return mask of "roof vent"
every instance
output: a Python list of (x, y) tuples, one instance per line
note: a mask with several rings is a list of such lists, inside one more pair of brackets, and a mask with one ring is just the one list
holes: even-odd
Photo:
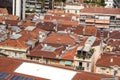
[(65, 15), (61, 15), (61, 17), (65, 17)]
[(15, 40), (23, 36), (20, 34), (12, 34), (10, 37), (10, 39), (14, 39)]
[(113, 62), (113, 58), (111, 58), (110, 60), (111, 64)]
[(29, 26), (24, 29), (28, 31), (33, 31), (35, 28), (35, 26)]
[(47, 44), (44, 44), (44, 47), (47, 47)]
[(6, 22), (4, 21), (2, 21), (2, 24), (6, 24)]

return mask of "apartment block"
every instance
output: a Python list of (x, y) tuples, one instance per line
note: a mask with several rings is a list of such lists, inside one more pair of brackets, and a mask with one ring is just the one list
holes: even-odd
[(23, 19), (24, 21), (25, 17), (25, 1), (27, 0), (13, 0), (12, 3), (13, 1), (12, 8), (12, 14), (20, 17), (19, 18), (19, 19)]
[(51, 9), (52, 9), (53, 1), (51, 0), (26, 0), (26, 13), (27, 11), (29, 12), (33, 11), (31, 12), (35, 13), (33, 12), (38, 13), (43, 12), (48, 10)]
[(95, 7), (93, 8), (85, 8), (81, 10), (80, 19), (80, 24), (85, 26), (88, 25), (93, 25), (97, 27), (98, 28), (110, 28), (115, 29), (116, 28), (120, 28), (120, 11), (119, 13), (120, 9), (118, 8), (119, 9), (111, 8), (101, 8)]

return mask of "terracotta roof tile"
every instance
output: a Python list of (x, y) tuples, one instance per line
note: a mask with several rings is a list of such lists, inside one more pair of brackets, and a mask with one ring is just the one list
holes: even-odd
[(25, 18), (26, 20), (30, 20), (34, 18), (35, 14), (25, 14)]
[[(119, 64), (120, 59), (120, 55), (112, 54), (108, 54), (104, 53), (103, 55), (102, 53), (100, 60), (99, 58), (96, 64), (98, 66), (100, 66), (103, 67), (101, 66), (105, 67), (116, 66), (114, 65), (120, 66), (120, 62)], [(112, 58), (112, 63), (111, 61)]]
[(18, 20), (20, 18), (18, 16), (12, 15), (8, 14), (10, 15), (6, 15), (8, 21), (9, 20)]
[(84, 27), (79, 25), (74, 29), (72, 30), (73, 32), (79, 35), (83, 35), (83, 31)]
[(97, 7), (92, 8), (94, 7), (90, 8), (85, 8), (81, 9), (81, 13), (98, 13), (111, 14), (120, 14), (120, 9), (118, 8), (109, 8)]
[(21, 26), (24, 27), (31, 26), (35, 26), (35, 22), (32, 22), (28, 20), (29, 21), (23, 21)]
[(69, 44), (75, 44), (77, 42), (72, 38), (71, 38), (69, 34), (61, 34), (57, 33), (53, 33), (49, 35), (44, 41), (44, 42), (49, 43), (53, 43), (64, 44), (68, 45)]
[(101, 33), (102, 31), (103, 35), (102, 37), (104, 38), (108, 38), (109, 31), (108, 33), (108, 31), (98, 30), (97, 31), (96, 37), (100, 38), (101, 37)]
[(17, 20), (5, 20), (5, 23), (8, 25), (14, 26), (19, 25), (17, 24), (21, 21)]
[(50, 58), (57, 59), (57, 55), (61, 54), (61, 53), (64, 48), (64, 47), (58, 44), (52, 44), (50, 43), (46, 45), (49, 46), (56, 47), (55, 51), (54, 52), (48, 51), (46, 51), (42, 50), (43, 46), (41, 46), (45, 44), (42, 43), (33, 48), (30, 52), (31, 53), (26, 56), (37, 57), (44, 57), (42, 58), (46, 57), (44, 58)]
[(54, 26), (56, 26), (52, 23), (54, 22), (45, 22), (41, 23), (41, 22), (37, 24), (37, 28), (38, 27), (44, 30), (49, 31), (54, 31)]
[[(39, 36), (39, 32), (47, 32), (39, 28), (35, 28), (33, 31), (27, 31), (23, 29), (21, 32), (18, 33), (22, 35), (20, 38), (18, 38), (19, 39), (13, 40), (13, 39), (10, 39), (10, 37), (7, 38), (5, 41), (0, 42), (0, 46), (13, 47), (13, 48), (22, 48), (23, 49), (23, 48), (29, 48), (30, 46), (26, 44), (27, 41), (32, 41), (34, 43), (38, 42), (38, 36)], [(12, 33), (12, 31), (10, 31)], [(10, 35), (9, 35), (10, 36)]]
[(10, 79), (13, 75), (24, 76), (22, 77), (32, 78), (36, 80), (45, 80), (47, 79), (39, 78), (34, 76), (30, 76), (22, 74), (21, 74), (14, 72), (23, 62), (28, 62), (32, 63), (29, 61), (22, 60), (9, 58), (1, 57), (0, 58), (0, 63), (1, 69), (0, 67), (0, 72), (3, 72), (11, 74), (10, 77), (9, 77), (5, 80), (10, 80)]
[(115, 39), (120, 39), (120, 31), (112, 31), (110, 34), (110, 38)]
[(86, 26), (85, 28), (84, 35), (95, 36), (97, 32), (97, 28), (93, 26)]
[(4, 18), (0, 17), (0, 23), (2, 23), (3, 19)]
[(107, 43), (107, 45), (111, 46), (112, 48), (113, 46), (113, 51), (120, 51), (120, 40), (108, 40)]
[[(30, 78), (37, 80), (48, 80), (43, 78), (32, 76), (27, 75), (14, 72), (23, 62), (34, 63), (35, 64), (39, 64), (39, 63), (31, 61), (16, 59), (1, 57), (0, 58), (0, 65), (1, 69), (0, 67), (0, 72), (5, 72), (11, 74), (10, 77), (9, 77), (5, 80), (10, 80), (10, 79), (13, 75), (17, 75), (25, 77)], [(109, 76), (109, 78), (113, 76), (111, 76), (105, 75), (93, 73), (80, 71), (76, 71), (76, 73), (73, 77), (72, 80), (100, 80), (102, 78), (108, 78)], [(74, 71), (70, 69), (70, 68), (58, 66), (45, 65), (46, 66), (49, 66), (57, 68), (70, 70), (72, 71)], [(40, 64), (43, 65), (45, 64)]]
[(0, 8), (0, 13), (4, 14), (8, 14), (8, 12), (7, 8)]
[(77, 49), (76, 51), (77, 47), (73, 48), (75, 49), (69, 50), (67, 51), (63, 54), (61, 59), (70, 60), (74, 60), (74, 57), (76, 54)]
[(47, 15), (46, 15), (44, 19), (51, 20), (55, 20), (53, 19), (63, 21), (68, 20), (66, 21), (71, 21), (71, 17), (69, 16), (65, 17), (54, 15), (55, 16)]

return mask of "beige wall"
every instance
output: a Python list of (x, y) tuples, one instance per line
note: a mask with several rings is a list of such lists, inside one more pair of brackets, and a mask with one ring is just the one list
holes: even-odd
[[(26, 54), (27, 54), (25, 50), (27, 49), (20, 49), (19, 52), (16, 48), (15, 50), (12, 48), (0, 48), (1, 49), (0, 52), (4, 54), (8, 55), (8, 57), (16, 58), (21, 59), (26, 59)], [(20, 51), (21, 50), (23, 51)]]
[[(114, 68), (106, 67), (98, 67), (97, 65), (96, 69), (96, 73), (104, 74), (113, 75), (114, 75), (115, 68), (113, 67)], [(117, 76), (120, 76), (120, 67), (116, 69), (117, 71)]]

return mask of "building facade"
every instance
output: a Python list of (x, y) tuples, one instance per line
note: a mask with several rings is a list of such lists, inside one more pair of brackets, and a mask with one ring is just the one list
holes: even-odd
[(105, 2), (106, 6), (104, 7), (109, 8), (120, 8), (120, 1), (118, 0), (105, 0)]
[(33, 12), (38, 13), (45, 12), (49, 9), (52, 9), (53, 5), (53, 0), (26, 0), (26, 12), (31, 12), (35, 13)]
[(13, 12), (12, 10), (13, 15), (19, 16), (20, 19), (25, 19), (25, 1), (27, 0), (13, 0), (13, 5), (12, 3)]
[(81, 10), (80, 19), (80, 24), (85, 25), (83, 26), (89, 25), (93, 25), (97, 27), (98, 28), (109, 28), (113, 29), (118, 28), (116, 29), (120, 28), (120, 23), (119, 25), (120, 20), (120, 16), (119, 13), (120, 15), (119, 11), (120, 9), (110, 8), (101, 8), (95, 7), (97, 8), (85, 8)]

